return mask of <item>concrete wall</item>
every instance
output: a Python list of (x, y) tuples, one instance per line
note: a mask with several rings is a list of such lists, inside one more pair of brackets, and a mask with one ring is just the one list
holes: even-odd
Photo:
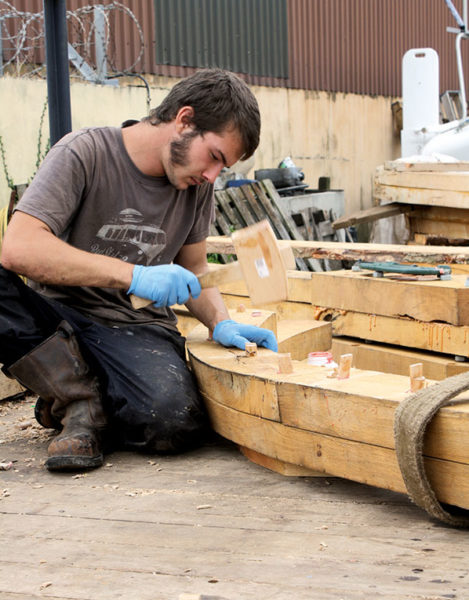
[[(347, 213), (372, 206), (371, 185), (374, 169), (386, 160), (390, 160), (399, 156), (399, 142), (393, 132), (393, 128), (390, 98), (261, 87), (252, 87), (261, 107), (262, 121), (261, 144), (255, 156), (254, 169), (276, 167), (284, 157), (291, 156), (296, 165), (303, 168), (306, 183), (316, 189), (318, 177), (329, 176), (332, 189), (344, 189)], [(36, 168), (40, 120), (47, 93), (45, 81), (2, 77), (0, 81), (0, 105), (1, 109), (0, 132), (5, 152), (4, 156), (10, 176), (16, 184), (29, 182)], [(72, 81), (71, 88), (73, 130), (88, 125), (118, 125), (127, 118), (140, 118), (147, 113), (147, 95), (145, 87), (138, 85), (126, 85), (116, 88)], [(174, 83), (174, 79), (156, 78), (151, 83), (151, 106), (157, 105)], [(9, 193), (0, 156), (0, 208), (8, 201)], [(43, 147), (48, 136), (47, 114), (42, 131)]]

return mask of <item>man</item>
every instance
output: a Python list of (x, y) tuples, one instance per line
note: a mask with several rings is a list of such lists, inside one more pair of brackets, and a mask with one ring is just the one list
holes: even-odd
[[(139, 122), (126, 122), (122, 128), (90, 128), (68, 134), (53, 147), (15, 210), (3, 241), (0, 275), (0, 360), (5, 371), (39, 396), (35, 409), (37, 421), (60, 432), (50, 445), (46, 465), (50, 470), (93, 468), (103, 464), (103, 448), (124, 448), (155, 452), (177, 452), (201, 443), (208, 424), (195, 383), (185, 363), (184, 340), (178, 333), (171, 304), (184, 304), (212, 333), (216, 343), (243, 348), (247, 340), (277, 350), (273, 332), (232, 322), (217, 289), (201, 290), (196, 275), (207, 271), (206, 241), (213, 212), (213, 184), (221, 169), (253, 154), (259, 142), (260, 118), (256, 100), (246, 84), (237, 76), (215, 68), (198, 72), (175, 85), (160, 106)], [(153, 305), (139, 311), (131, 309), (129, 293), (153, 300)], [(35, 286), (26, 286), (16, 274), (26, 276)]]

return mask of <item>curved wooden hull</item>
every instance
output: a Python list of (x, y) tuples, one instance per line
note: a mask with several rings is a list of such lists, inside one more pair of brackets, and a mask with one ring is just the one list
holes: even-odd
[[(279, 373), (278, 355), (265, 349), (259, 349), (256, 356), (250, 357), (240, 350), (224, 348), (207, 340), (207, 330), (200, 325), (189, 335), (187, 345), (189, 357), (214, 428), (219, 434), (252, 451), (255, 456), (264, 456), (279, 464), (291, 465), (400, 492), (406, 492), (395, 454), (393, 430), (394, 412), (398, 404), (411, 393), (409, 377), (352, 368), (349, 379), (337, 379), (329, 368), (309, 365), (306, 359), (308, 352), (325, 349), (330, 340), (330, 324), (321, 322), (290, 323), (285, 320), (275, 324), (275, 314), (259, 311), (233, 314), (235, 319), (279, 329), (279, 353), (294, 347), (293, 373)], [(469, 393), (460, 395), (457, 403), (440, 410), (428, 428), (424, 451), (427, 474), (439, 501), (469, 509)]]

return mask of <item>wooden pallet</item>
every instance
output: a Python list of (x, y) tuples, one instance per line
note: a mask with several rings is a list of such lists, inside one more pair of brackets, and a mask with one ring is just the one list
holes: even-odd
[[(261, 181), (215, 192), (215, 220), (211, 232), (211, 236), (224, 235), (230, 236), (231, 232), (253, 224), (264, 219), (269, 221), (278, 239), (301, 241), (314, 239), (331, 241), (336, 236), (331, 226), (331, 219), (326, 210), (303, 209), (297, 221), (278, 193), (271, 181), (266, 179)], [(302, 270), (319, 271), (328, 270), (332, 268), (340, 268), (341, 263), (332, 266), (329, 262), (310, 257), (298, 257), (296, 261), (298, 269)], [(321, 213), (322, 222), (315, 223), (315, 213)], [(223, 262), (231, 261), (233, 257), (229, 254), (222, 256)]]

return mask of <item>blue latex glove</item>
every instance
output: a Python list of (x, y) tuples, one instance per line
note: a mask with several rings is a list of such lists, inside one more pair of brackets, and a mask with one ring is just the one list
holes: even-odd
[(190, 297), (197, 298), (201, 292), (200, 284), (196, 276), (190, 271), (178, 265), (170, 264), (171, 265), (148, 266), (136, 265), (133, 270), (132, 281), (127, 293), (135, 295), (153, 301), (155, 307), (170, 306), (176, 304), (183, 304), (188, 301)]
[(233, 320), (223, 320), (216, 325), (213, 332), (213, 340), (226, 347), (234, 346), (244, 350), (247, 342), (254, 342), (259, 346), (263, 346), (277, 353), (278, 348), (277, 341), (272, 331), (252, 325), (241, 324)]

